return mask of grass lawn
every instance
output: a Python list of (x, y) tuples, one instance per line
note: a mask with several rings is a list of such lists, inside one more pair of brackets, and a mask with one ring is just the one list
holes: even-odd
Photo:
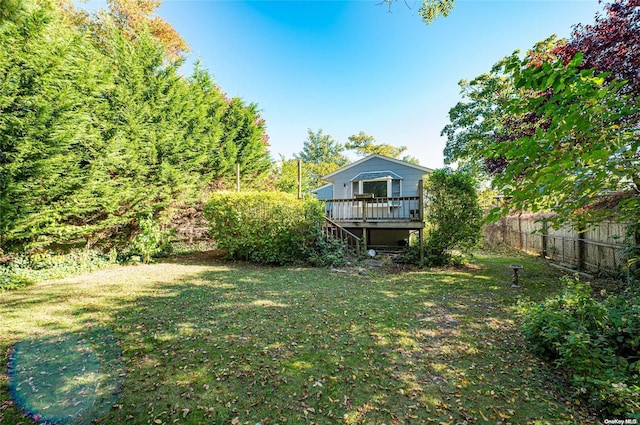
[[(20, 351), (10, 368), (17, 374), (24, 404), (37, 407), (34, 412), (57, 412), (61, 418), (84, 412), (78, 424), (101, 415), (100, 423), (111, 424), (371, 424), (526, 424), (595, 423), (595, 418), (577, 401), (566, 397), (568, 392), (547, 366), (528, 353), (517, 325), (514, 306), (519, 295), (539, 300), (559, 290), (558, 275), (536, 259), (479, 255), (470, 268), (397, 273), (375, 269), (364, 275), (331, 272), (325, 269), (269, 268), (196, 257), (180, 258), (153, 265), (120, 267), (61, 280), (43, 282), (23, 290), (0, 293), (0, 424), (33, 423), (10, 399), (8, 365), (12, 350)], [(510, 288), (510, 262), (525, 264), (521, 289)]]

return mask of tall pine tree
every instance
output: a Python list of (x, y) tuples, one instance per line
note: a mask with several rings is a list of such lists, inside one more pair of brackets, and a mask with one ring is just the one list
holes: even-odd
[(88, 20), (70, 12), (68, 2), (61, 10), (47, 1), (20, 2), (12, 12), (0, 15), (0, 144), (0, 249), (83, 243), (91, 245), (107, 239), (125, 241), (141, 215), (165, 216), (172, 207), (189, 202), (196, 202), (220, 180), (233, 181), (235, 163), (240, 163), (245, 181), (253, 186), (262, 184), (270, 165), (265, 127), (256, 105), (246, 105), (239, 99), (227, 99), (205, 70), (198, 66), (190, 78), (180, 77), (178, 61), (168, 58), (166, 47), (146, 25), (138, 25), (134, 37), (108, 14), (100, 14), (100, 25), (87, 25)]

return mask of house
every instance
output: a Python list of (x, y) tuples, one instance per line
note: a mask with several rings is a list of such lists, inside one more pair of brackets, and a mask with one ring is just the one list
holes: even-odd
[(376, 154), (372, 154), (322, 177), (330, 183), (313, 191), (318, 199), (325, 201), (327, 222), (331, 226), (343, 229), (361, 239), (365, 247), (383, 247), (405, 245), (409, 238), (410, 232), (417, 231), (421, 240), (424, 227), (423, 204), (423, 178), (434, 170), (429, 168)]
[(333, 197), (333, 184), (329, 183), (316, 189), (311, 191), (311, 192), (317, 199), (322, 200), (332, 199)]

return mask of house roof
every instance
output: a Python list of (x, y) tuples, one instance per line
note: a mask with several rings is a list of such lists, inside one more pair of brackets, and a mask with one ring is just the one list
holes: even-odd
[(384, 171), (380, 172), (362, 172), (355, 176), (351, 181), (370, 180), (383, 179), (389, 178), (396, 179), (402, 179), (404, 178), (395, 173), (391, 171)]
[(331, 182), (334, 176), (356, 166), (375, 158), (383, 159), (392, 163), (398, 164), (419, 170), (425, 173), (430, 173), (434, 171), (433, 169), (415, 164), (410, 163), (399, 159), (392, 158), (377, 154), (371, 154), (357, 161), (343, 167), (333, 172), (322, 177), (323, 179)]

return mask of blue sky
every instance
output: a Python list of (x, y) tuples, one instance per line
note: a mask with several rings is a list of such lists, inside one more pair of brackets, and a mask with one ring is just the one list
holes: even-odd
[(322, 129), (340, 142), (362, 130), (374, 136), (378, 141), (408, 147), (407, 153), (418, 158), (421, 164), (433, 168), (442, 167), (445, 141), (439, 134), (448, 121), (447, 112), (460, 100), (458, 80), (472, 78), (489, 70), (492, 64), (517, 49), (525, 50), (552, 34), (568, 36), (574, 23), (593, 23), (595, 13), (603, 8), (596, 0), (550, 1), (528, 1), (456, 0), (456, 6), (451, 15), (428, 26), (423, 23), (417, 13), (420, 4), (413, 0), (395, 2), (389, 14), (386, 6), (378, 6), (379, 1), (192, 1), (166, 0), (157, 13), (173, 25), (193, 49), (183, 70), (188, 75), (196, 58), (212, 73), (224, 92), (258, 104), (266, 121), (273, 157), (283, 154), (288, 157), (301, 150), (308, 129)]

